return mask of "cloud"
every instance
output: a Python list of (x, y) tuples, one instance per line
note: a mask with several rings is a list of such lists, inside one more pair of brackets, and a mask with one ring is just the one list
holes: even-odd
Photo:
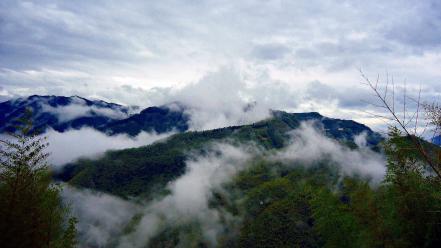
[(366, 134), (361, 134), (353, 138), (359, 148), (353, 150), (327, 137), (311, 123), (302, 123), (301, 127), (293, 132), (290, 145), (275, 154), (269, 154), (252, 144), (237, 146), (223, 143), (219, 144), (213, 144), (206, 154), (195, 154), (190, 160), (186, 162), (187, 170), (185, 174), (168, 185), (169, 195), (149, 203), (143, 211), (144, 215), (135, 231), (120, 239), (119, 247), (144, 247), (150, 239), (159, 233), (165, 228), (175, 227), (185, 223), (194, 222), (200, 224), (204, 240), (209, 244), (215, 246), (217, 241), (217, 236), (227, 229), (226, 225), (220, 221), (223, 219), (228, 219), (236, 224), (241, 221), (218, 209), (210, 208), (208, 204), (213, 190), (221, 189), (223, 185), (233, 179), (238, 172), (248, 167), (252, 158), (259, 156), (270, 161), (282, 161), (288, 166), (312, 166), (324, 161), (338, 167), (342, 176), (353, 176), (357, 175), (369, 179), (372, 183), (377, 185), (383, 178), (385, 174), (385, 161), (383, 156), (370, 150), (366, 145)]
[(119, 135), (109, 136), (92, 128), (83, 128), (79, 130), (71, 130), (61, 133), (54, 130), (50, 130), (44, 135), (48, 137), (49, 146), (47, 150), (50, 154), (49, 161), (55, 168), (58, 168), (66, 163), (71, 162), (81, 157), (95, 157), (100, 155), (109, 150), (123, 149), (128, 148), (137, 147), (150, 144), (161, 139), (168, 137), (171, 133), (158, 134), (142, 132), (133, 138), (123, 134)]
[(10, 99), (14, 97), (6, 90), (2, 87), (0, 85), (0, 102), (2, 102), (10, 100)]
[(259, 59), (268, 60), (275, 60), (283, 58), (290, 51), (289, 47), (282, 45), (284, 44), (279, 44), (273, 43), (275, 44), (264, 44), (256, 46), (253, 50), (252, 55)]
[[(218, 71), (209, 74), (202, 78), (198, 82), (186, 86), (172, 95), (172, 99), (182, 103), (189, 107), (187, 111), (190, 116), (190, 128), (197, 130), (203, 130), (216, 128), (235, 125), (248, 124), (269, 117), (269, 110), (271, 105), (263, 99), (256, 98), (257, 95), (267, 89), (264, 85), (248, 86), (245, 81), (241, 78), (238, 72), (231, 68), (223, 68)], [(251, 104), (252, 108), (245, 108)]]
[(42, 110), (44, 112), (48, 112), (53, 114), (57, 116), (57, 117), (60, 122), (66, 122), (70, 121), (79, 117), (88, 117), (96, 115), (103, 116), (116, 120), (127, 118), (128, 114), (124, 112), (119, 109), (108, 108), (104, 108), (93, 106), (87, 106), (85, 100), (78, 98), (73, 98), (75, 102), (71, 104), (65, 106), (61, 106), (53, 107), (47, 104), (41, 104)]
[(366, 148), (367, 146), (367, 134), (368, 136), (367, 132), (363, 131), (365, 132), (360, 133), (360, 134), (353, 137), (353, 140), (356, 145), (360, 148)]
[[(354, 142), (358, 145), (358, 149), (351, 149), (327, 137), (318, 129), (316, 124), (307, 122), (301, 124), (300, 128), (292, 131), (290, 145), (277, 152), (268, 152), (253, 144), (232, 145), (228, 143), (214, 143), (206, 146), (204, 152), (190, 152), (186, 165), (186, 173), (166, 185), (169, 194), (146, 202), (144, 199), (135, 199), (125, 200), (109, 195), (67, 187), (63, 192), (64, 200), (72, 204), (73, 212), (79, 219), (80, 241), (85, 245), (102, 247), (111, 244), (119, 248), (134, 247), (145, 247), (148, 242), (165, 229), (173, 227), (180, 231), (179, 227), (191, 223), (195, 223), (200, 226), (202, 240), (208, 245), (215, 246), (219, 235), (231, 232), (230, 225), (238, 225), (241, 220), (236, 216), (232, 216), (221, 208), (213, 208), (209, 204), (213, 191), (227, 192), (222, 186), (231, 181), (238, 173), (252, 165), (252, 160), (257, 157), (270, 161), (281, 161), (287, 166), (312, 166), (322, 162), (326, 162), (338, 167), (342, 176), (352, 176), (357, 175), (371, 180), (373, 184), (379, 183), (385, 175), (385, 161), (383, 156), (370, 150), (366, 145), (366, 133), (354, 136)], [(126, 233), (122, 232), (135, 214), (141, 216), (138, 222), (132, 222), (132, 231)], [(179, 237), (179, 244), (185, 246), (190, 240), (183, 232)]]
[(357, 109), (362, 108), (366, 109), (369, 103), (376, 103), (377, 99), (372, 96), (372, 94), (366, 94), (368, 89), (360, 84), (356, 84), (350, 88), (344, 87), (333, 87), (329, 85), (323, 83), (319, 81), (314, 81), (309, 83), (305, 92), (305, 98), (315, 102), (331, 102), (335, 101), (339, 107), (350, 109)]
[[(160, 100), (151, 92), (164, 93), (164, 89), (178, 90), (189, 84), (197, 84), (198, 80), (225, 66), (231, 66), (241, 74), (247, 74), (256, 77), (264, 72), (269, 75), (259, 80), (267, 80), (267, 84), (282, 81), (288, 85), (289, 92), (281, 98), (288, 98), (293, 90), (299, 93), (310, 81), (319, 81), (333, 88), (345, 85), (344, 89), (349, 89), (361, 79), (354, 69), (360, 67), (374, 73), (383, 73), (386, 68), (392, 74), (406, 79), (410, 85), (424, 84), (430, 91), (439, 86), (440, 71), (437, 67), (441, 56), (440, 35), (441, 19), (439, 15), (440, 4), (433, 0), (416, 2), (411, 0), (338, 2), (325, 0), (313, 1), (268, 1), (262, 2), (244, 1), (199, 2), (185, 3), (171, 0), (149, 3), (134, 1), (129, 4), (118, 1), (96, 1), (54, 2), (45, 0), (21, 2), (6, 0), (0, 3), (0, 43), (0, 80), (4, 89), (12, 95), (50, 94), (91, 96), (121, 103), (148, 106)], [(270, 92), (255, 93), (254, 97), (278, 98)], [(242, 87), (223, 82), (239, 92)]]
[[(220, 212), (209, 207), (209, 201), (212, 190), (221, 187), (223, 183), (227, 182), (232, 179), (237, 172), (245, 168), (247, 162), (255, 151), (253, 147), (237, 147), (227, 144), (216, 144), (211, 147), (209, 154), (203, 155), (199, 155), (188, 161), (187, 162), (187, 170), (185, 174), (177, 179), (168, 186), (170, 194), (163, 198), (149, 203), (147, 207), (143, 210), (144, 214), (140, 222), (135, 231), (122, 238), (118, 247), (144, 247), (154, 235), (161, 231), (161, 228), (169, 226), (178, 226), (187, 222), (191, 222), (195, 221), (201, 225), (201, 229), (203, 233), (203, 237), (208, 244), (215, 246), (217, 235), (224, 230), (220, 220)], [(181, 239), (180, 242), (186, 242)]]
[(399, 42), (412, 46), (419, 52), (425, 49), (423, 47), (436, 47), (441, 45), (441, 16), (439, 12), (441, 8), (439, 1), (422, 1), (424, 2), (412, 3), (412, 8), (404, 12), (394, 12), (401, 21), (387, 31), (386, 36)]
[(77, 228), (79, 235), (78, 239), (82, 247), (106, 247), (114, 241), (122, 233), (123, 229), (140, 210), (141, 207), (129, 201), (107, 194), (95, 192), (84, 189), (78, 189), (64, 184), (62, 195), (63, 201), (71, 208), (71, 215), (76, 217), (78, 221)]
[(357, 175), (370, 178), (375, 185), (382, 181), (386, 173), (385, 160), (383, 155), (373, 151), (366, 146), (365, 133), (354, 137), (354, 142), (360, 147), (357, 149), (351, 149), (326, 136), (311, 123), (302, 123), (300, 127), (292, 132), (292, 143), (272, 157), (271, 159), (283, 161), (289, 164), (297, 165), (299, 163), (308, 166), (316, 164), (322, 161), (326, 161), (335, 165), (339, 168), (342, 175), (351, 176)]
[[(148, 91), (142, 92), (149, 101), (148, 105), (168, 105), (171, 103), (176, 102), (186, 106), (185, 111), (190, 117), (190, 130), (204, 130), (229, 126), (247, 124), (265, 119), (270, 116), (270, 109), (278, 109), (290, 107), (294, 108), (297, 104), (298, 99), (297, 92), (290, 89), (288, 85), (281, 82), (271, 81), (255, 81), (251, 82), (237, 70), (231, 67), (223, 67), (207, 74), (195, 82), (180, 88), (154, 88)], [(136, 95), (134, 87), (127, 86), (123, 87)]]

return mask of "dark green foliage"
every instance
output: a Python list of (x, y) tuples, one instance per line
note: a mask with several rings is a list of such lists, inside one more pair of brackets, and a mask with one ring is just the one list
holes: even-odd
[(318, 247), (318, 238), (312, 228), (312, 220), (307, 198), (302, 189), (285, 178), (279, 178), (271, 181), (267, 182), (252, 190), (246, 197), (245, 207), (246, 211), (246, 218), (241, 229), (239, 247)]
[[(242, 171), (230, 182), (223, 186), (223, 190), (216, 190), (211, 194), (210, 208), (219, 209), (224, 230), (217, 237), (217, 247), (394, 247), (440, 247), (441, 227), (441, 186), (435, 178), (413, 166), (420, 159), (412, 153), (397, 152), (401, 149), (409, 149), (401, 137), (393, 137), (384, 146), (389, 157), (387, 177), (382, 184), (373, 186), (362, 177), (342, 177), (336, 166), (325, 161), (306, 167), (299, 164), (283, 164), (269, 161), (261, 157), (253, 159), (246, 170)], [(152, 247), (175, 247), (185, 244), (184, 247), (208, 247), (212, 245), (202, 236), (200, 223), (191, 221), (170, 226), (166, 226), (148, 243)]]
[(71, 218), (68, 220), (67, 227), (64, 232), (63, 237), (61, 238), (59, 247), (62, 248), (77, 247), (76, 232), (77, 232), (76, 227), (77, 222), (78, 222), (76, 218)]
[(316, 192), (311, 203), (313, 210), (313, 217), (315, 220), (315, 228), (325, 242), (325, 247), (362, 247), (363, 241), (359, 239), (360, 232), (360, 228), (354, 215), (350, 211), (348, 204), (344, 203), (330, 191), (326, 189), (321, 189)]
[[(287, 168), (286, 166), (269, 162), (261, 162), (250, 169), (239, 174), (233, 183), (244, 192), (244, 198), (242, 210), (244, 217), (241, 227), (238, 246), (241, 247), (321, 247), (321, 240), (314, 228), (314, 221), (310, 202), (313, 194), (311, 192), (312, 185), (316, 184), (313, 179), (317, 177), (322, 179), (320, 183), (325, 185), (335, 180), (327, 175), (332, 175), (331, 170), (321, 166), (313, 167), (306, 169), (300, 165)], [(252, 185), (246, 182), (253, 178)], [(326, 174), (323, 178), (320, 174)]]
[(75, 219), (70, 219), (66, 229), (64, 223), (67, 210), (62, 204), (60, 193), (60, 187), (51, 183), (52, 177), (46, 163), (47, 154), (43, 152), (47, 145), (45, 140), (29, 133), (32, 127), (27, 118), (21, 121), (25, 124), (20, 128), (21, 133), (12, 135), (10, 140), (1, 140), (0, 161), (0, 247), (7, 247), (75, 247)]
[(301, 213), (302, 204), (295, 199), (288, 199), (277, 201), (271, 204), (250, 223), (242, 229), (240, 243), (240, 247), (317, 247), (317, 240), (312, 233), (311, 227), (308, 223), (308, 216)]
[(164, 248), (169, 247), (188, 247), (203, 248), (210, 247), (210, 244), (202, 238), (202, 233), (201, 226), (197, 223), (187, 223), (187, 224), (176, 226), (171, 226), (164, 229), (157, 235), (150, 240), (148, 246), (149, 248), (164, 247)]
[[(341, 178), (332, 166), (322, 163), (307, 169), (298, 165), (288, 170), (280, 165), (260, 160), (249, 169), (240, 173), (228, 188), (239, 190), (242, 194), (234, 193), (229, 196), (245, 200), (227, 201), (222, 202), (242, 202), (235, 214), (243, 218), (237, 245), (241, 247), (440, 247), (441, 229), (441, 186), (436, 179), (408, 165), (407, 169), (397, 169), (398, 163), (393, 155), (389, 157), (388, 175), (381, 185), (373, 187), (361, 178)], [(388, 141), (399, 143), (385, 145), (396, 149), (403, 149), (402, 138)], [(409, 152), (406, 164), (412, 160), (412, 166), (417, 158)], [(230, 206), (223, 206), (227, 209), (235, 209)]]
[[(322, 191), (322, 196), (317, 198), (313, 213), (316, 220), (316, 226), (323, 237), (327, 247), (342, 247), (346, 244), (350, 247), (439, 247), (441, 234), (441, 189), (439, 181), (428, 170), (421, 157), (414, 147), (408, 137), (403, 137), (393, 129), (390, 135), (390, 139), (385, 143), (385, 151), (388, 156), (387, 175), (385, 181), (380, 187), (372, 188), (365, 182), (355, 179), (346, 178), (338, 192)], [(342, 237), (338, 237), (341, 232), (346, 234)]]
[[(388, 215), (385, 221), (392, 232), (390, 234), (392, 240), (400, 240), (400, 245), (408, 247), (441, 247), (441, 183), (424, 161), (417, 149), (413, 146), (409, 137), (402, 137), (400, 132), (396, 129), (391, 129), (390, 134), (390, 141), (386, 143), (385, 150), (388, 157), (387, 175), (385, 180), (385, 184), (380, 194), (381, 200), (391, 203), (386, 205), (384, 210)], [(440, 148), (427, 142), (421, 141), (426, 151), (437, 161)]]

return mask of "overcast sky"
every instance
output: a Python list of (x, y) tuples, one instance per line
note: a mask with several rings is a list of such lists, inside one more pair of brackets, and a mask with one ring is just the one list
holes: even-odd
[(436, 0), (366, 1), (297, 0), (285, 1), (118, 1), (102, 0), (50, 1), (46, 0), (30, 1), (2, 0), (0, 4), (0, 99), (33, 94), (75, 95), (144, 106), (167, 103), (177, 98), (194, 98), (203, 102), (232, 95), (246, 102), (265, 102), (265, 106), (290, 110), (317, 111), (337, 117), (350, 117), (367, 121), (361, 110), (364, 106), (363, 99), (369, 92), (361, 83), (359, 67), (370, 77), (393, 75), (396, 82), (405, 82), (411, 93), (422, 86), (424, 99), (435, 99), (441, 90), (441, 2)]

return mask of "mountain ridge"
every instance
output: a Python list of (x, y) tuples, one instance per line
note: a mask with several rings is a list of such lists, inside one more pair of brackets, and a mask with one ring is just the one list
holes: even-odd
[[(189, 130), (190, 117), (187, 113), (187, 107), (180, 103), (174, 102), (160, 106), (151, 106), (134, 113), (132, 108), (121, 105), (101, 100), (91, 100), (78, 96), (69, 96), (71, 97), (49, 95), (45, 96), (33, 95), (28, 97), (14, 99), (0, 103), (0, 133), (11, 132), (15, 132), (15, 127), (18, 123), (17, 119), (24, 113), (26, 108), (31, 108), (34, 116), (32, 120), (36, 130), (43, 132), (50, 128), (59, 132), (63, 132), (73, 129), (80, 129), (84, 127), (90, 127), (108, 135), (125, 134), (131, 136), (135, 136), (143, 131), (147, 132), (164, 133), (173, 131), (178, 132), (184, 132)], [(323, 119), (323, 123), (328, 123), (328, 125), (336, 121), (346, 121), (344, 120), (334, 119), (325, 117), (316, 112), (310, 112), (308, 113), (295, 113), (300, 120)], [(275, 110), (271, 110), (271, 115), (275, 116), (282, 115), (283, 111)]]
[(96, 128), (115, 120), (124, 118), (129, 115), (129, 108), (115, 103), (110, 103), (100, 100), (90, 100), (77, 96), (68, 97), (62, 96), (45, 96), (33, 95), (26, 98), (19, 98), (0, 103), (0, 133), (9, 132), (14, 132), (16, 127), (19, 123), (17, 119), (29, 108), (32, 112), (32, 120), (35, 131), (43, 132), (50, 128), (60, 132), (63, 132), (70, 129), (79, 129), (83, 127), (89, 127)]
[(141, 147), (106, 152), (104, 156), (98, 159), (83, 159), (66, 165), (60, 173), (56, 175), (57, 179), (68, 182), (78, 187), (88, 188), (113, 194), (123, 197), (144, 195), (148, 197), (185, 172), (185, 162), (190, 151), (203, 152), (212, 142), (232, 142), (237, 145), (244, 142), (252, 142), (267, 150), (284, 148), (290, 138), (290, 132), (300, 127), (301, 123), (307, 121), (315, 121), (315, 125), (322, 126), (325, 135), (353, 148), (357, 147), (353, 140), (355, 136), (365, 133), (368, 146), (375, 150), (383, 138), (365, 125), (351, 121), (335, 119), (324, 117), (315, 112), (309, 113), (287, 113), (279, 110), (271, 118), (247, 125), (234, 126), (202, 131), (191, 131), (175, 134), (165, 140)]
[(0, 133), (11, 132), (16, 132), (16, 127), (19, 123), (18, 118), (24, 113), (26, 109), (31, 109), (32, 113), (32, 120), (34, 127), (34, 131), (44, 132), (50, 129), (60, 132), (64, 132), (73, 129), (80, 129), (84, 127), (89, 127), (101, 132), (111, 135), (124, 133), (134, 137), (142, 131), (161, 133), (176, 131), (182, 132), (188, 130), (188, 116), (183, 111), (179, 111), (168, 105), (158, 106), (153, 106), (142, 110), (138, 113), (132, 113), (134, 108), (121, 105), (100, 100), (90, 100), (82, 97), (76, 96), (67, 97), (50, 95), (46, 96), (33, 95), (25, 98), (19, 98), (10, 100), (0, 103)]

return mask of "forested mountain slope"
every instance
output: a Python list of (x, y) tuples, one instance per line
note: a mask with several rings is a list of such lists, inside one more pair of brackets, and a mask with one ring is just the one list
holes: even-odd
[(240, 143), (252, 142), (261, 147), (268, 150), (281, 148), (286, 145), (290, 137), (289, 132), (298, 128), (301, 122), (308, 121), (313, 121), (315, 125), (322, 127), (326, 135), (354, 147), (353, 137), (362, 133), (366, 133), (367, 141), (370, 146), (374, 147), (382, 140), (381, 136), (363, 125), (352, 121), (327, 118), (317, 113), (288, 113), (280, 111), (274, 111), (272, 118), (249, 125), (227, 127), (214, 130), (182, 133), (174, 135), (166, 140), (143, 147), (107, 152), (101, 159), (83, 159), (68, 165), (64, 169), (57, 177), (74, 185), (81, 187), (90, 188), (126, 197), (131, 196), (148, 195), (155, 190), (160, 189), (167, 183), (183, 174), (185, 170), (185, 161), (191, 151), (201, 152), (211, 143), (225, 141)]

